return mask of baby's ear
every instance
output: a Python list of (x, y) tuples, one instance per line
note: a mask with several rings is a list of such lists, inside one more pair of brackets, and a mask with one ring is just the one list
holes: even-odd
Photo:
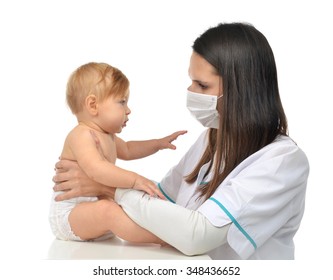
[(87, 109), (90, 114), (95, 115), (97, 114), (97, 110), (98, 106), (97, 99), (95, 95), (91, 94), (92, 95), (87, 96), (85, 102), (86, 109)]

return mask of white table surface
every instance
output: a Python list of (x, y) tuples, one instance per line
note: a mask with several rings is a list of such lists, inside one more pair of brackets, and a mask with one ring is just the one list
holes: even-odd
[(71, 260), (94, 259), (115, 259), (119, 260), (128, 259), (158, 259), (156, 260), (165, 259), (175, 259), (186, 260), (197, 259), (208, 260), (211, 258), (207, 255), (194, 256), (190, 257), (185, 255), (173, 248), (169, 247), (162, 247), (158, 245), (150, 244), (136, 244), (127, 242), (115, 237), (114, 238), (104, 241), (83, 242), (71, 241), (54, 240), (51, 245), (48, 252), (47, 259), (54, 260)]

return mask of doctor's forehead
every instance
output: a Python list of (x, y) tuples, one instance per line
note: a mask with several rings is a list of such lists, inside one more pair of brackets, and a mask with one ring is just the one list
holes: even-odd
[(192, 80), (197, 80), (202, 81), (209, 80), (213, 77), (216, 78), (216, 76), (220, 76), (217, 73), (215, 68), (206, 60), (201, 56), (195, 52), (192, 52), (192, 54), (190, 60), (188, 72), (189, 76)]

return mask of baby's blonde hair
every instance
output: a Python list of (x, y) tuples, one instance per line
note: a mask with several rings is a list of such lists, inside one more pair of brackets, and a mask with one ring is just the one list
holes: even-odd
[(96, 95), (97, 101), (101, 102), (111, 96), (117, 97), (120, 96), (125, 96), (129, 87), (129, 81), (125, 75), (120, 70), (105, 63), (100, 63), (92, 62), (81, 66), (74, 71), (69, 78), (67, 84), (66, 97), (67, 103), (73, 114), (77, 114), (83, 109), (86, 97), (90, 95)]

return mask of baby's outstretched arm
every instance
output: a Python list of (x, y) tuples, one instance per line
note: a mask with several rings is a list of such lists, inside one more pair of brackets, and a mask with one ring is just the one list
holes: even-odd
[(173, 133), (165, 137), (157, 139), (146, 140), (140, 141), (130, 141), (126, 142), (119, 137), (115, 137), (115, 140), (117, 148), (117, 155), (119, 159), (126, 160), (130, 160), (142, 158), (146, 157), (164, 149), (170, 149), (175, 150), (176, 146), (171, 143), (176, 140), (179, 136), (187, 133), (187, 130), (181, 130)]
[(186, 130), (182, 130), (173, 133), (165, 137), (158, 139), (157, 140), (159, 144), (159, 150), (166, 149), (170, 149), (175, 150), (176, 148), (176, 146), (171, 143), (176, 140), (179, 136), (186, 134), (187, 132)]

